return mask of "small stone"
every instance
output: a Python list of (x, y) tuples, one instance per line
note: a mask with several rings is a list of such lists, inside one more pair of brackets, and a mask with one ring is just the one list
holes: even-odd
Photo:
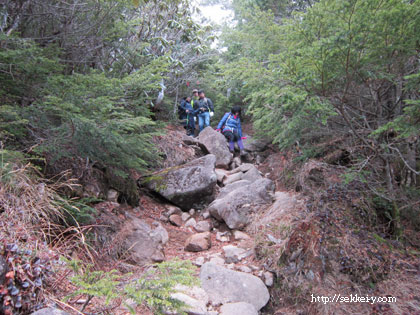
[(262, 274), (263, 278), (263, 280), (266, 286), (269, 287), (273, 286), (274, 282), (274, 278), (273, 273), (267, 271)]
[(149, 235), (160, 242), (164, 245), (165, 244), (169, 241), (169, 235), (167, 231), (160, 223), (155, 221), (151, 224), (156, 227), (155, 228)]
[(224, 235), (226, 235), (226, 233), (224, 232), (217, 232), (216, 235), (216, 240), (220, 241), (221, 242), (229, 242), (229, 237)]
[(190, 227), (195, 228), (195, 227), (197, 224), (195, 219), (193, 218), (191, 218), (186, 222), (185, 227)]
[(118, 197), (119, 195), (118, 191), (117, 191), (113, 189), (109, 189), (107, 195), (107, 200), (112, 202), (116, 202), (118, 201)]
[(253, 271), (258, 271), (260, 268), (257, 266), (253, 265), (249, 265), (249, 266), (252, 270)]
[(198, 257), (194, 262), (193, 264), (199, 267), (200, 267), (204, 264), (205, 260), (205, 258), (203, 257)]
[(208, 211), (204, 211), (202, 214), (203, 219), (208, 219), (210, 217), (210, 213)]
[(168, 223), (169, 222), (168, 217), (164, 216), (166, 215), (161, 215), (159, 218), (160, 221), (164, 223)]
[(246, 266), (239, 266), (238, 270), (242, 272), (249, 273), (253, 272), (252, 271), (251, 268), (250, 268)]
[(185, 245), (185, 249), (186, 251), (197, 252), (206, 250), (210, 248), (211, 246), (211, 236), (210, 232), (203, 232), (205, 233), (200, 233), (192, 235), (187, 239)]
[(168, 208), (167, 215), (168, 217), (174, 214), (176, 214), (180, 215), (184, 212), (181, 209), (175, 206), (169, 206)]
[(246, 240), (250, 239), (250, 236), (243, 232), (238, 230), (235, 230), (233, 233), (235, 241), (236, 240)]
[(190, 215), (193, 216), (194, 216), (195, 212), (195, 209), (190, 209), (189, 212)]
[(249, 255), (247, 251), (245, 249), (239, 248), (235, 246), (231, 245), (228, 245), (223, 247), (223, 250), (225, 254), (225, 257), (226, 263), (236, 263), (240, 261)]
[(310, 270), (305, 274), (307, 275), (305, 275), (308, 280), (313, 281), (315, 279), (315, 275), (313, 271), (311, 270)]
[(181, 216), (182, 221), (184, 222), (186, 221), (191, 217), (189, 213), (185, 212), (183, 212)]
[(169, 222), (174, 225), (179, 227), (182, 226), (182, 220), (181, 216), (177, 214), (172, 214), (174, 215), (169, 216)]
[(211, 224), (207, 221), (200, 221), (196, 224), (195, 228), (197, 232), (207, 232), (211, 230)]

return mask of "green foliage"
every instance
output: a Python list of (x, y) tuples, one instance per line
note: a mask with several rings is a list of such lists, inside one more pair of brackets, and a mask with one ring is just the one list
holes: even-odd
[(134, 284), (126, 287), (124, 292), (138, 304), (146, 303), (151, 308), (155, 314), (164, 314), (164, 311), (180, 311), (184, 304), (178, 300), (171, 297), (171, 294), (175, 292), (173, 288), (177, 285), (191, 286), (196, 284), (197, 280), (193, 277), (194, 273), (194, 269), (192, 263), (189, 261), (174, 260), (156, 265), (156, 268), (151, 270)]
[(70, 199), (63, 198), (59, 198), (52, 201), (53, 205), (62, 210), (64, 216), (63, 218), (65, 225), (70, 226), (79, 226), (89, 224), (93, 222), (93, 217), (96, 213), (96, 209), (88, 205), (101, 200), (92, 198)]
[(4, 184), (9, 184), (13, 185), (14, 173), (13, 171), (16, 164), (21, 162), (25, 160), (25, 159), (24, 155), (20, 152), (16, 151), (12, 151), (3, 149), (1, 145), (0, 148), (0, 182)]
[[(138, 305), (142, 305), (146, 304), (155, 314), (164, 314), (164, 312), (175, 311), (180, 314), (186, 314), (181, 310), (186, 304), (170, 296), (175, 292), (175, 286), (180, 285), (191, 286), (197, 284), (197, 280), (194, 276), (194, 267), (190, 261), (182, 261), (177, 259), (157, 264), (147, 272), (139, 279), (132, 283), (122, 285), (127, 282), (121, 277), (117, 277), (115, 269), (109, 272), (99, 271), (93, 271), (93, 265), (82, 265), (80, 261), (71, 260), (63, 259), (74, 272), (75, 276), (71, 278), (72, 283), (79, 288), (68, 297), (73, 297), (77, 295), (84, 294), (88, 296), (88, 303), (92, 297), (104, 297), (107, 304), (114, 299), (118, 297), (123, 297), (126, 299), (131, 299)], [(130, 306), (126, 306), (129, 307), (132, 314), (136, 314), (135, 310)], [(131, 276), (126, 274), (125, 277)]]
[(78, 295), (83, 294), (88, 296), (88, 301), (90, 301), (92, 297), (104, 297), (107, 305), (112, 300), (119, 297), (117, 284), (119, 284), (116, 270), (112, 270), (108, 272), (93, 270), (93, 265), (89, 264), (83, 265), (80, 261), (74, 260), (69, 260), (62, 258), (73, 271), (75, 275), (70, 279), (73, 284), (79, 288), (66, 298), (67, 299)]

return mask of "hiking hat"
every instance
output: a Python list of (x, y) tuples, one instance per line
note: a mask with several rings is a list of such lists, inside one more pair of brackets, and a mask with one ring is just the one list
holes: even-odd
[(195, 89), (191, 92), (194, 94), (194, 93), (198, 93), (198, 91), (199, 90)]

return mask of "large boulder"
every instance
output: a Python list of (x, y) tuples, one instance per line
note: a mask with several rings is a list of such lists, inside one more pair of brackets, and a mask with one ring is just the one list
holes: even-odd
[(201, 267), (200, 278), (202, 284), (202, 288), (206, 291), (212, 304), (216, 305), (239, 302), (245, 302), (253, 305), (257, 311), (266, 305), (269, 300), (269, 293), (267, 288), (259, 278), (249, 274), (241, 272), (230, 270), (215, 264), (208, 262)]
[(227, 141), (226, 139), (221, 133), (217, 132), (210, 127), (206, 127), (203, 131), (200, 132), (198, 139), (201, 144), (205, 146), (208, 152), (216, 156), (216, 167), (224, 168), (227, 169), (232, 160), (233, 156), (230, 152), (228, 148)]
[(148, 188), (156, 192), (168, 200), (180, 207), (184, 210), (188, 210), (192, 208), (199, 208), (210, 202), (214, 199), (213, 194), (217, 179), (215, 169), (216, 157), (210, 154), (180, 166), (165, 169), (143, 180), (142, 184)]
[(155, 262), (160, 262), (164, 260), (163, 245), (167, 240), (167, 233), (162, 226), (159, 226), (154, 230), (145, 222), (137, 218), (132, 218), (124, 223), (122, 228), (115, 238), (119, 244), (117, 245), (119, 255), (125, 258), (128, 263), (140, 265)]
[(243, 229), (250, 221), (250, 216), (259, 205), (268, 204), (273, 201), (273, 195), (275, 187), (274, 183), (270, 179), (262, 178), (250, 184), (242, 186), (215, 200), (209, 205), (208, 209), (211, 215), (217, 219), (222, 220), (227, 224), (230, 229)]
[(251, 152), (259, 152), (263, 151), (267, 149), (269, 144), (270, 144), (270, 140), (261, 138), (254, 138), (250, 136), (248, 136), (247, 139), (243, 140), (244, 148), (246, 151)]

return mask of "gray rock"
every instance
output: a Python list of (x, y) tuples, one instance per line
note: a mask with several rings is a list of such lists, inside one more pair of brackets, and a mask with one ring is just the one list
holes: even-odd
[(190, 209), (189, 212), (189, 213), (192, 217), (195, 213), (195, 209)]
[(212, 216), (219, 220), (224, 220), (230, 229), (242, 229), (249, 223), (251, 214), (256, 210), (257, 206), (270, 203), (273, 201), (273, 194), (275, 186), (271, 180), (263, 178), (258, 180), (252, 184), (241, 187), (229, 193), (222, 198), (218, 198), (209, 205), (208, 210)]
[(206, 250), (210, 248), (211, 246), (211, 236), (210, 232), (203, 232), (205, 233), (200, 233), (192, 235), (187, 239), (185, 245), (185, 249), (186, 251), (197, 252)]
[(263, 279), (266, 286), (269, 287), (273, 286), (274, 282), (274, 275), (270, 272), (266, 271), (268, 272), (264, 272), (262, 276), (263, 276)]
[(227, 169), (229, 165), (232, 160), (232, 155), (229, 151), (226, 139), (221, 133), (217, 132), (210, 127), (207, 127), (199, 134), (198, 141), (205, 146), (209, 153), (214, 155), (216, 158), (216, 167), (225, 168)]
[(246, 180), (253, 182), (257, 180), (262, 178), (261, 174), (260, 173), (257, 168), (253, 166), (252, 168), (244, 173), (241, 179)]
[(195, 265), (200, 267), (204, 264), (205, 260), (205, 258), (203, 257), (199, 257), (192, 263)]
[(188, 295), (183, 293), (178, 292), (176, 293), (172, 293), (171, 296), (174, 299), (176, 299), (182, 302), (186, 305), (184, 308), (185, 312), (189, 315), (207, 315), (207, 312), (206, 303), (197, 299), (193, 298)]
[(174, 206), (169, 206), (168, 208), (167, 215), (168, 217), (174, 214), (182, 215), (183, 211), (178, 207)]
[(142, 184), (148, 188), (156, 192), (168, 200), (185, 210), (202, 206), (214, 199), (213, 195), (217, 180), (217, 177), (214, 171), (215, 167), (216, 157), (210, 154), (187, 163), (181, 166), (173, 167), (165, 169), (143, 180)]
[(242, 163), (241, 158), (239, 157), (235, 157), (232, 162), (232, 165), (233, 169), (240, 166)]
[(266, 305), (270, 297), (267, 288), (260, 279), (252, 275), (227, 269), (212, 263), (206, 263), (201, 267), (200, 278), (202, 284), (202, 288), (206, 291), (213, 305), (240, 302), (245, 302), (253, 305), (257, 311)]
[(270, 140), (266, 139), (259, 139), (253, 138), (250, 136), (248, 136), (243, 142), (244, 146), (244, 149), (249, 152), (260, 152), (266, 150), (269, 144), (270, 144)]
[(238, 302), (240, 303), (230, 303), (222, 305), (220, 309), (220, 315), (258, 315), (258, 312), (252, 304), (247, 303), (243, 302)]
[(245, 233), (241, 231), (235, 230), (233, 233), (235, 241), (236, 240), (246, 240), (250, 239), (250, 236)]
[(228, 245), (223, 247), (223, 250), (225, 255), (225, 259), (226, 263), (236, 263), (240, 261), (246, 257), (250, 255), (249, 254), (245, 249), (236, 247), (232, 245)]
[(116, 237), (116, 239), (123, 239), (118, 249), (120, 255), (125, 257), (127, 262), (141, 265), (152, 262), (159, 262), (164, 260), (163, 248), (162, 245), (165, 238), (163, 230), (153, 231), (147, 223), (137, 218), (133, 218), (124, 224), (123, 228)]
[(155, 226), (155, 229), (151, 232), (150, 236), (153, 238), (159, 240), (164, 246), (169, 240), (169, 235), (167, 231), (160, 223), (155, 221), (154, 223), (153, 221), (153, 226)]
[(209, 232), (211, 229), (211, 224), (207, 221), (199, 221), (195, 226), (195, 230), (198, 232)]
[(249, 163), (246, 163), (242, 164), (236, 168), (230, 171), (229, 170), (229, 175), (241, 172), (243, 173), (248, 171), (253, 168), (255, 168), (255, 166), (253, 164)]
[(241, 180), (243, 175), (243, 173), (239, 172), (241, 173), (235, 173), (226, 177), (223, 182), (223, 183), (225, 186), (237, 181)]
[(252, 271), (252, 269), (246, 266), (239, 266), (238, 269), (239, 271), (247, 273), (251, 273)]
[(208, 219), (210, 217), (210, 213), (207, 211), (205, 211), (200, 215), (204, 218), (202, 219)]
[(117, 191), (113, 189), (109, 189), (107, 193), (107, 200), (113, 202), (117, 202), (119, 194), (118, 191)]
[(32, 313), (30, 314), (33, 315), (70, 315), (70, 314), (61, 310), (54, 308), (50, 307), (52, 308), (45, 308)]
[(183, 302), (186, 304), (185, 311), (188, 315), (206, 315), (208, 314), (207, 310), (208, 296), (206, 292), (202, 288), (198, 287), (189, 287), (181, 285), (176, 285), (175, 288), (176, 292), (170, 295), (171, 297)]
[(193, 218), (191, 218), (186, 222), (185, 227), (190, 227), (195, 228), (197, 223), (196, 224), (196, 220)]
[(185, 212), (183, 214), (182, 212), (181, 218), (184, 223), (186, 221), (191, 217), (189, 213)]
[(177, 214), (172, 214), (174, 215), (169, 216), (169, 222), (174, 225), (179, 227), (182, 226), (182, 220), (181, 216)]
[(217, 232), (216, 235), (216, 240), (220, 241), (221, 242), (229, 242), (230, 238), (228, 234), (225, 232)]
[(217, 197), (218, 199), (222, 198), (231, 192), (237, 189), (247, 185), (251, 184), (251, 182), (246, 180), (238, 180), (240, 181), (236, 181), (227, 185), (221, 189)]

